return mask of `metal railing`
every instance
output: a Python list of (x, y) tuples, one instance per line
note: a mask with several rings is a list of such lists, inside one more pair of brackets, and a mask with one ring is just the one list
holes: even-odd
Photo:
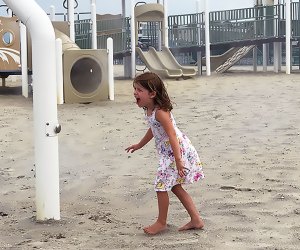
[(113, 43), (114, 53), (124, 52), (129, 50), (130, 47), (126, 32), (118, 32), (120, 33), (116, 33), (107, 35), (103, 35), (97, 36), (97, 48), (100, 49), (106, 49), (107, 47), (107, 38), (111, 37), (113, 39)]
[(111, 37), (113, 39), (113, 43), (114, 51), (115, 53), (127, 51), (130, 49), (130, 19), (128, 18), (117, 18), (119, 19), (105, 20), (98, 20), (97, 23), (97, 48), (102, 49), (106, 49), (107, 38)]
[[(129, 36), (130, 32), (128, 23), (130, 18), (120, 18), (122, 19), (104, 20), (97, 20), (97, 48), (102, 49), (106, 49), (107, 38), (109, 37), (113, 38), (114, 52), (121, 52), (129, 50), (130, 46), (129, 42), (130, 38)], [(86, 19), (82, 20), (75, 21), (75, 32), (76, 36), (75, 40), (79, 47), (83, 49), (91, 49), (92, 28), (92, 24), (91, 19)]]
[[(226, 43), (249, 40), (284, 37), (285, 35), (285, 5), (280, 4), (272, 6), (260, 6), (249, 8), (219, 11), (214, 11), (209, 13), (210, 21), (210, 38), (211, 44)], [(182, 47), (201, 46), (205, 44), (205, 32), (204, 13), (194, 13), (196, 14), (176, 15), (172, 15), (168, 17), (168, 27), (169, 47)], [(106, 38), (111, 36), (114, 40), (115, 52), (130, 50), (130, 18), (123, 18), (121, 19), (107, 20), (97, 21), (97, 28), (98, 36), (97, 40), (99, 48), (106, 48)], [(91, 30), (90, 21), (89, 20), (78, 21), (76, 31), (76, 40), (80, 46), (91, 46)], [(292, 30), (292, 37), (296, 39), (300, 38), (300, 5), (298, 1), (291, 4)], [(157, 39), (158, 33), (152, 29), (156, 29), (154, 25), (145, 25), (146, 29), (145, 33), (150, 34), (147, 38), (149, 42), (148, 46), (155, 46)]]
[(77, 20), (74, 22), (75, 30), (75, 39), (76, 43), (80, 48), (84, 49), (91, 48), (92, 44), (91, 40), (92, 36), (92, 34), (91, 19), (85, 19), (81, 20)]
[[(91, 12), (75, 12), (74, 15), (75, 20), (79, 20), (86, 19), (91, 17)], [(60, 12), (62, 13), (55, 13), (55, 17), (56, 21), (67, 21), (68, 19), (68, 14), (66, 13)], [(51, 16), (49, 15), (51, 14), (47, 13), (48, 16)]]
[(110, 33), (115, 30), (126, 29), (127, 22), (127, 18), (117, 18), (119, 19), (103, 20), (97, 20), (97, 32), (110, 32)]

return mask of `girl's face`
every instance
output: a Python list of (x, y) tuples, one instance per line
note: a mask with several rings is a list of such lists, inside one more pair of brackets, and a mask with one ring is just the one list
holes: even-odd
[(148, 109), (153, 109), (154, 107), (154, 98), (156, 94), (155, 92), (151, 92), (139, 84), (138, 83), (134, 83), (133, 85), (134, 89), (134, 96), (136, 100), (137, 105), (140, 107), (144, 107)]

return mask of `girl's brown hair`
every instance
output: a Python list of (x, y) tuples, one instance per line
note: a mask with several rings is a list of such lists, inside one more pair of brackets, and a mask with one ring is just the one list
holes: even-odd
[(156, 92), (156, 94), (154, 98), (154, 104), (158, 106), (161, 109), (165, 111), (171, 111), (173, 108), (172, 104), (164, 84), (160, 77), (156, 74), (151, 72), (146, 72), (140, 75), (139, 75), (134, 79), (133, 83), (136, 83), (140, 85), (144, 88), (151, 92)]

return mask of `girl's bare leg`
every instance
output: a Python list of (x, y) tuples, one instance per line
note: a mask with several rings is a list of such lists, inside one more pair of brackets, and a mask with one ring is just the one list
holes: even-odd
[(191, 221), (179, 228), (179, 231), (187, 230), (192, 229), (201, 229), (204, 227), (204, 223), (200, 216), (200, 215), (197, 209), (196, 208), (194, 203), (190, 195), (185, 191), (181, 185), (177, 185), (172, 188), (172, 192), (176, 195), (186, 209), (189, 214), (191, 218)]
[(169, 197), (167, 192), (165, 191), (161, 191), (163, 192), (157, 192), (158, 208), (159, 212), (157, 220), (155, 223), (149, 226), (143, 228), (144, 232), (148, 234), (153, 235), (157, 234), (163, 231), (167, 228), (167, 218), (169, 203)]

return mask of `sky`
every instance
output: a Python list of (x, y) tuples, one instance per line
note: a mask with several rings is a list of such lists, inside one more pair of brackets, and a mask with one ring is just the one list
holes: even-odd
[[(168, 15), (187, 14), (196, 13), (196, 0), (167, 0), (168, 8)], [(254, 0), (209, 0), (210, 4), (210, 10), (214, 11), (216, 10), (233, 9), (242, 8), (253, 7), (254, 3)], [(99, 14), (122, 14), (122, 0), (96, 0), (97, 12)], [(55, 6), (56, 12), (66, 12), (63, 6), (64, 0), (34, 0), (49, 14), (51, 5)], [(77, 0), (78, 4), (78, 9), (77, 7), (76, 12), (90, 12), (90, 0)], [(130, 16), (130, 0), (126, 0), (126, 16)], [(143, 0), (143, 2), (150, 3), (157, 3), (157, 0)], [(1, 15), (5, 15), (5, 8), (1, 6), (0, 13)], [(5, 3), (1, 0), (0, 0), (0, 5)], [(134, 1), (135, 3), (141, 1)], [(200, 0), (203, 2), (206, 0)]]

